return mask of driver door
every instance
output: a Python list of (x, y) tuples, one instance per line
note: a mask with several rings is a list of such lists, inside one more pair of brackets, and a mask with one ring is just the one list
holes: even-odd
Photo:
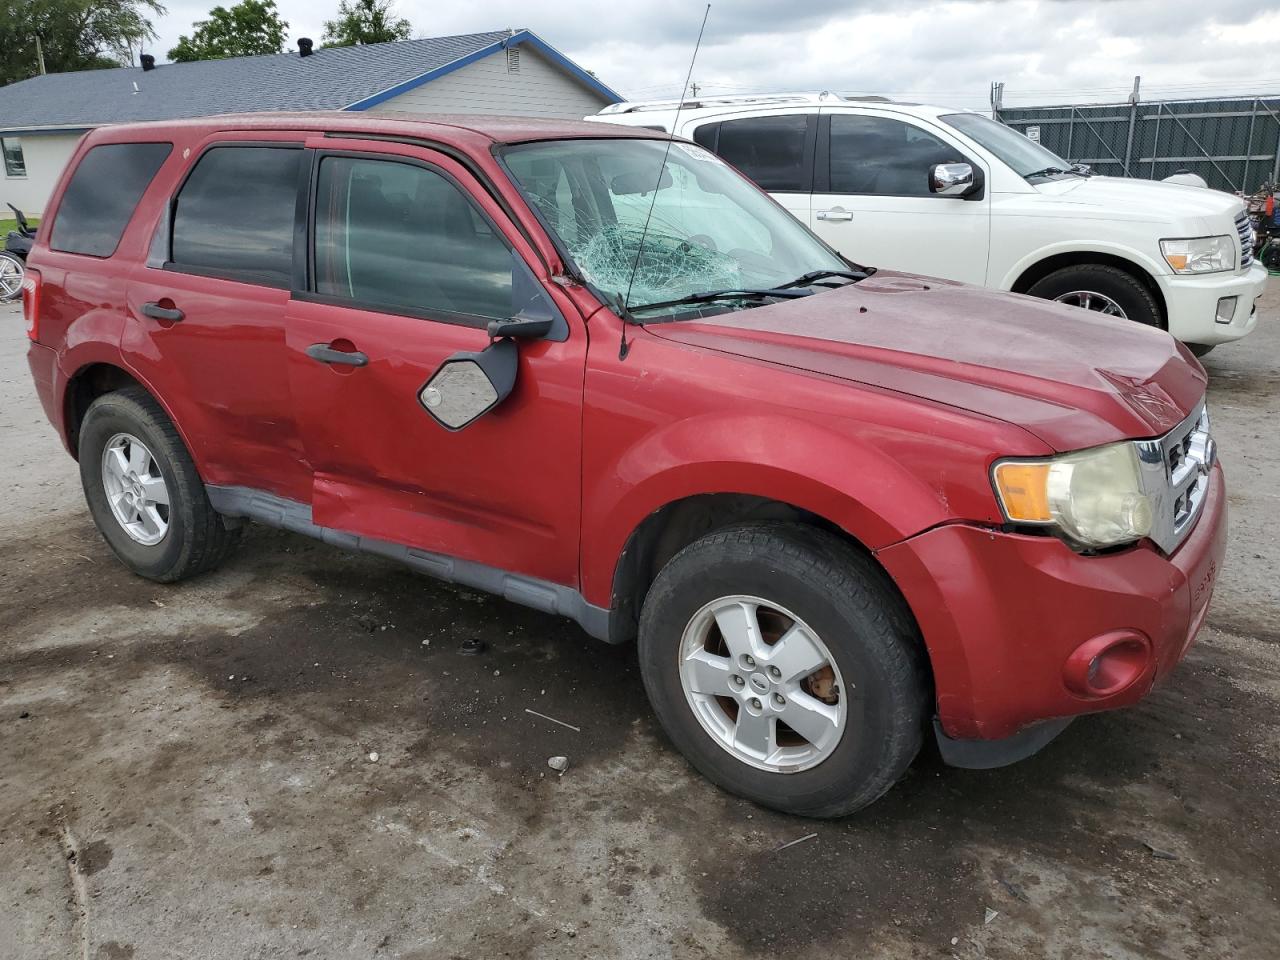
[(934, 164), (953, 162), (970, 163), (976, 177), (985, 177), (985, 168), (961, 149), (943, 130), (923, 127), (913, 118), (846, 108), (823, 107), (817, 140), (817, 160), (810, 226), (815, 233), (853, 262), (982, 285), (986, 281), (991, 219), (990, 190), (985, 188), (969, 197), (944, 197), (929, 191), (929, 173)]
[[(306, 290), (295, 291), (286, 313), (288, 374), (312, 477), (312, 520), (316, 524), (567, 585), (577, 584), (580, 487), (580, 431), (586, 331), (567, 301), (551, 297), (539, 261), (465, 169), (441, 153), (397, 144), (326, 140), (315, 155), (310, 187)], [(533, 303), (557, 322), (545, 339), (520, 341), (517, 382), (506, 400), (460, 429), (448, 429), (430, 415), (421, 397), (425, 383), (457, 351), (481, 352), (491, 343), (484, 326), (524, 311)]]

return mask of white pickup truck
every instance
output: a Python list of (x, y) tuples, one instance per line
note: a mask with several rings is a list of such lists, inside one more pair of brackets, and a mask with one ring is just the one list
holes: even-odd
[(1265, 289), (1267, 271), (1252, 259), (1252, 232), (1241, 199), (1223, 192), (1143, 180), (1090, 175), (1013, 130), (975, 112), (817, 93), (725, 97), (684, 101), (619, 103), (585, 119), (659, 129), (692, 139), (736, 166), (827, 242), (855, 262), (1025, 293), (1161, 327), (1202, 355), (1214, 345), (1244, 337), (1257, 323), (1256, 301)]

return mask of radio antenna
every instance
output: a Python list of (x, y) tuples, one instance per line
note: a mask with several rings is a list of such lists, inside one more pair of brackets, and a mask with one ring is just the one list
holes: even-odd
[(706, 6), (682, 91), (673, 120), (647, 213), (637, 247), (625, 294), (620, 302), (623, 323), (619, 354), (619, 359), (625, 359), (629, 351), (629, 345), (626, 336), (626, 327), (630, 296), (639, 265), (646, 237), (656, 202), (657, 193), (660, 188), (670, 150), (675, 138), (679, 118), (689, 87), (692, 74), (711, 7), (709, 2)]

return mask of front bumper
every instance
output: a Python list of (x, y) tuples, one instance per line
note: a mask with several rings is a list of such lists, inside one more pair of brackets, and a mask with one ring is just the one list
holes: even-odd
[[(1196, 275), (1167, 275), (1156, 278), (1162, 290), (1168, 313), (1168, 332), (1181, 342), (1214, 345), (1239, 339), (1252, 331), (1259, 320), (1255, 302), (1263, 295), (1267, 281), (1267, 269), (1256, 261), (1243, 273), (1220, 273)], [(1236, 297), (1235, 308), (1229, 323), (1220, 323), (1215, 320), (1218, 301), (1225, 297)]]
[[(1007, 533), (962, 523), (940, 526), (876, 553), (900, 587), (923, 633), (933, 669), (940, 726), (947, 737), (964, 740), (1002, 740), (1037, 722), (1128, 706), (1138, 701), (1181, 660), (1202, 625), (1226, 549), (1227, 507), (1221, 466), (1214, 465), (1201, 516), (1189, 536), (1170, 557), (1147, 542), (1106, 556), (1080, 556), (1056, 538)], [(1122, 687), (1099, 695), (1081, 691), (1081, 657), (1118, 637), (1124, 638), (1129, 674)]]

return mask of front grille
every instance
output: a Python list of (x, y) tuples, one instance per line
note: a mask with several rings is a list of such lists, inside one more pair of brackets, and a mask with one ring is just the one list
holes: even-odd
[(1144, 488), (1151, 497), (1154, 511), (1151, 539), (1167, 554), (1178, 547), (1192, 529), (1203, 508), (1208, 489), (1210, 472), (1216, 457), (1216, 448), (1210, 432), (1209, 416), (1204, 403), (1187, 418), (1161, 438), (1138, 442), (1138, 449)]
[(1253, 262), (1253, 232), (1250, 220), (1246, 212), (1242, 210), (1236, 215), (1235, 224), (1239, 238), (1241, 254), (1240, 259), (1240, 269), (1247, 267)]

